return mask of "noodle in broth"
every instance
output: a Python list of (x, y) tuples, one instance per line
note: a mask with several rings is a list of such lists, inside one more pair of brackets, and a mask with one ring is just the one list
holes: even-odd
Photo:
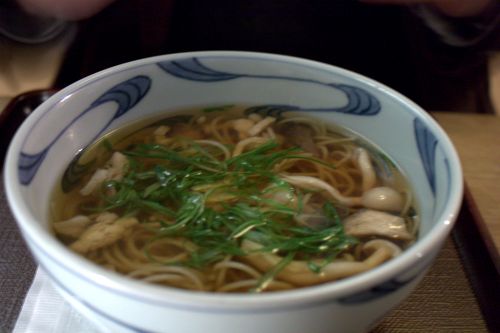
[(329, 129), (321, 122), (309, 117), (297, 116), (275, 118), (254, 113), (246, 115), (236, 110), (232, 112), (198, 112), (194, 114), (183, 114), (154, 122), (146, 126), (136, 124), (107, 135), (71, 163), (63, 178), (63, 191), (57, 189), (53, 201), (53, 227), (57, 236), (71, 249), (100, 265), (138, 280), (191, 290), (224, 292), (253, 292), (287, 290), (342, 279), (371, 269), (396, 256), (416, 239), (417, 220), (410, 190), (402, 174), (383, 153), (358, 137), (345, 131)]

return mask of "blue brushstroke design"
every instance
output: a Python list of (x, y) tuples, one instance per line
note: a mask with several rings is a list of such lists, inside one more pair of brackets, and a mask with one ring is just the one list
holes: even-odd
[(338, 302), (344, 305), (355, 305), (375, 300), (384, 297), (397, 291), (413, 281), (423, 273), (431, 265), (435, 258), (435, 256), (430, 256), (420, 263), (416, 264), (418, 265), (417, 271), (413, 273), (409, 277), (403, 278), (401, 276), (390, 279), (376, 286), (370, 288), (348, 296), (340, 298)]
[(187, 59), (159, 62), (158, 66), (165, 71), (173, 76), (189, 80), (196, 81), (211, 82), (229, 80), (241, 77), (248, 76), (218, 71), (209, 68), (204, 65), (196, 58), (189, 58)]
[(300, 111), (300, 108), (296, 106), (288, 105), (258, 105), (260, 106), (256, 106), (250, 107), (245, 109), (245, 113), (246, 115), (254, 113), (256, 113), (264, 117), (267, 116), (276, 117), (276, 118), (280, 117), (282, 113), (290, 111)]
[(109, 90), (96, 100), (90, 106), (84, 113), (107, 102), (115, 102), (119, 105), (114, 116), (110, 122), (118, 118), (134, 107), (146, 95), (150, 88), (151, 84), (151, 79), (148, 77), (143, 75), (139, 75), (117, 85)]
[(451, 167), (448, 158), (444, 158), (443, 161), (446, 171), (446, 176), (447, 181), (446, 183), (447, 185), (446, 189), (446, 193), (445, 198), (449, 197), (451, 190), (451, 182), (452, 184), (451, 177)]
[(157, 63), (160, 68), (171, 75), (182, 79), (201, 82), (214, 82), (245, 78), (249, 78), (265, 80), (282, 80), (314, 84), (333, 89), (339, 90), (346, 95), (348, 101), (347, 104), (341, 107), (323, 108), (303, 108), (293, 105), (264, 105), (253, 107), (248, 112), (255, 112), (262, 115), (279, 116), (284, 112), (291, 111), (308, 111), (333, 112), (364, 116), (372, 116), (377, 114), (381, 111), (381, 106), (378, 99), (365, 90), (351, 85), (332, 83), (326, 83), (316, 80), (297, 77), (273, 75), (258, 75), (250, 74), (225, 72), (212, 69), (205, 65), (197, 58), (187, 58), (170, 61), (165, 61)]
[(49, 151), (52, 144), (38, 153), (36, 154), (28, 154), (21, 152), (18, 164), (19, 177), (20, 183), (24, 185), (28, 185), (34, 177), (37, 171), (41, 165)]
[(151, 79), (143, 75), (138, 75), (114, 86), (107, 91), (97, 99), (87, 108), (77, 116), (61, 130), (47, 146), (38, 153), (32, 154), (21, 152), (18, 163), (18, 172), (19, 180), (22, 185), (29, 185), (33, 179), (53, 145), (57, 142), (70, 127), (86, 114), (101, 105), (110, 102), (116, 103), (118, 107), (113, 116), (88, 143), (89, 144), (99, 137), (113, 121), (125, 114), (142, 100), (149, 90), (151, 85)]
[(436, 158), (436, 149), (438, 141), (434, 135), (425, 125), (419, 118), (414, 118), (414, 130), (417, 146), (420, 156), (429, 184), (434, 195), (435, 195), (436, 191), (436, 164), (435, 166)]
[(377, 114), (380, 109), (380, 104), (378, 100), (373, 96), (366, 91), (357, 87), (352, 86), (343, 84), (329, 84), (327, 85), (339, 90), (346, 94), (348, 100), (348, 104), (343, 107), (335, 109), (334, 111), (342, 113), (354, 114), (359, 115), (372, 115)]
[(418, 275), (406, 280), (400, 281), (393, 279), (387, 281), (379, 285), (362, 292), (356, 294), (341, 298), (338, 300), (340, 304), (349, 305), (353, 305), (367, 302), (383, 297), (396, 291), (403, 287), (409, 283), (418, 276)]

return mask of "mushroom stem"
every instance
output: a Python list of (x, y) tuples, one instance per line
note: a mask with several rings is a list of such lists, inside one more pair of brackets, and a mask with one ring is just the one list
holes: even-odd
[(310, 190), (323, 190), (327, 192), (332, 198), (342, 204), (350, 207), (355, 206), (361, 206), (361, 197), (347, 197), (343, 195), (336, 189), (327, 183), (320, 179), (314, 177), (308, 176), (301, 176), (289, 175), (281, 174), (280, 177), (284, 180), (295, 186)]
[(269, 140), (268, 139), (260, 137), (249, 137), (249, 138), (239, 141), (236, 145), (232, 153), (232, 157), (238, 156), (243, 153), (243, 152), (247, 146), (252, 145), (260, 145), (265, 143)]
[(355, 152), (355, 157), (356, 157), (355, 161), (361, 171), (362, 175), (362, 188), (364, 192), (374, 187), (376, 183), (376, 176), (375, 171), (372, 165), (370, 157), (367, 151), (363, 148), (357, 148)]
[[(291, 283), (297, 286), (306, 286), (336, 280), (350, 276), (369, 270), (398, 255), (401, 251), (397, 245), (385, 240), (378, 239), (367, 242), (363, 247), (363, 252), (370, 255), (363, 261), (358, 262), (346, 261), (335, 261), (326, 265), (318, 274), (310, 270), (307, 261), (295, 260), (283, 268), (277, 275), (277, 279)], [(261, 244), (245, 239), (242, 243), (242, 249), (250, 253), (242, 258), (263, 273), (268, 271), (278, 264), (283, 258), (275, 254), (265, 252), (257, 252), (263, 247)]]

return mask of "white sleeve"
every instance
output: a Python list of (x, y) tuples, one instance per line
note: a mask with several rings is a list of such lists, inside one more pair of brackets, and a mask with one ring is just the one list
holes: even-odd
[(472, 17), (460, 18), (448, 17), (435, 8), (429, 5), (418, 5), (412, 6), (412, 11), (423, 20), (426, 25), (440, 37), (443, 42), (451, 46), (464, 47), (472, 46), (476, 45), (495, 33), (497, 33), (500, 26), (500, 2), (496, 1), (491, 1), (493, 2), (478, 15)]

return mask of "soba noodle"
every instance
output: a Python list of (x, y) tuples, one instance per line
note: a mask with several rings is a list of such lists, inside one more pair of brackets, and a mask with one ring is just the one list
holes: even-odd
[(71, 163), (63, 178), (63, 190), (53, 196), (54, 232), (68, 247), (100, 265), (135, 279), (175, 287), (203, 291), (228, 292), (244, 292), (279, 291), (337, 280), (369, 270), (396, 256), (415, 240), (417, 229), (416, 216), (411, 194), (402, 174), (383, 153), (351, 133), (327, 128), (324, 123), (307, 117), (275, 117), (226, 112), (200, 112), (190, 116), (183, 115), (154, 122), (146, 126), (133, 125), (102, 138)]

